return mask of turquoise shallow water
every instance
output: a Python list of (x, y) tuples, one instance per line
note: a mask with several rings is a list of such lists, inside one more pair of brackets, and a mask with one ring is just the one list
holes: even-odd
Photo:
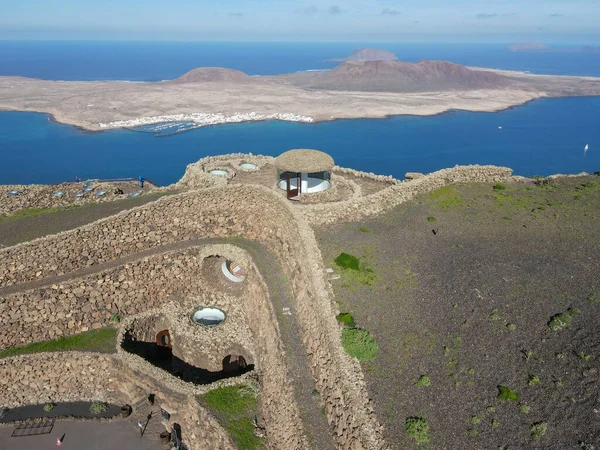
[[(141, 175), (160, 184), (176, 182), (182, 176), (186, 165), (208, 155), (238, 152), (249, 152), (275, 156), (291, 148), (316, 148), (331, 154), (339, 165), (402, 178), (407, 171), (429, 172), (459, 164), (494, 164), (512, 167), (516, 174), (528, 176), (539, 174), (591, 172), (600, 170), (600, 97), (586, 98), (544, 99), (498, 113), (477, 113), (458, 111), (430, 117), (398, 116), (388, 119), (343, 120), (313, 124), (288, 123), (276, 121), (225, 125), (202, 128), (167, 137), (155, 137), (151, 134), (120, 130), (89, 134), (72, 127), (52, 122), (44, 114), (0, 112), (0, 184), (25, 183), (54, 183), (73, 180), (76, 175), (85, 178), (101, 178), (135, 176)], [(583, 149), (587, 143), (590, 149), (586, 154)]]

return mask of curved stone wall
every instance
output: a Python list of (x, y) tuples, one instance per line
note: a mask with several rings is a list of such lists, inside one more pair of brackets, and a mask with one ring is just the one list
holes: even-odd
[[(455, 182), (505, 180), (510, 174), (510, 169), (474, 166), (450, 169), (434, 173), (420, 179), (390, 187), (369, 197), (333, 204), (296, 207), (285, 201), (268, 189), (257, 186), (233, 186), (201, 192), (190, 192), (162, 199), (152, 204), (131, 210), (83, 228), (0, 251), (7, 263), (0, 273), (0, 287), (54, 276), (149, 249), (199, 237), (243, 236), (247, 239), (260, 241), (278, 257), (292, 285), (304, 341), (318, 388), (321, 393), (337, 445), (341, 448), (385, 448), (380, 427), (374, 415), (365, 388), (360, 365), (343, 351), (340, 344), (340, 329), (335, 320), (335, 309), (331, 289), (326, 280), (321, 256), (312, 230), (305, 221), (307, 216), (314, 223), (325, 223), (342, 218), (351, 219), (377, 213), (419, 194)], [(271, 311), (269, 316), (256, 318), (277, 323)], [(286, 382), (284, 374), (273, 380), (274, 384)], [(301, 448), (302, 440), (295, 444), (291, 442), (289, 448)]]

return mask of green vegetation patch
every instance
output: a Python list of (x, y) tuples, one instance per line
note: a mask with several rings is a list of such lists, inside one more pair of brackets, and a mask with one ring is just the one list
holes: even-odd
[(548, 323), (548, 327), (553, 331), (558, 331), (563, 329), (569, 326), (572, 321), (574, 315), (580, 311), (576, 308), (572, 308), (567, 311), (563, 313), (558, 314), (552, 317)]
[(341, 323), (345, 326), (349, 328), (353, 328), (356, 326), (355, 321), (353, 317), (350, 313), (341, 313), (336, 316), (337, 321)]
[(513, 401), (517, 401), (520, 399), (520, 395), (514, 392), (509, 388), (505, 386), (501, 386), (499, 385), (498, 387), (499, 393), (497, 397), (500, 400), (508, 401), (509, 400)]
[(410, 417), (406, 419), (405, 425), (406, 429), (406, 434), (410, 437), (415, 439), (419, 443), (429, 443), (429, 430), (430, 428), (427, 419), (420, 417)]
[(504, 190), (507, 188), (502, 184), (498, 183), (493, 186), (493, 190), (497, 191)]
[(342, 252), (334, 261), (336, 265), (343, 269), (342, 278), (343, 276), (344, 286), (349, 287), (360, 285), (372, 286), (375, 282), (377, 277), (373, 270), (368, 267), (366, 263), (355, 256), (347, 253)]
[(198, 397), (198, 401), (208, 407), (216, 416), (221, 425), (226, 428), (236, 445), (241, 450), (251, 450), (264, 448), (264, 441), (260, 438), (254, 435), (254, 426), (253, 419), (258, 413), (257, 390), (247, 385), (242, 384), (238, 385), (221, 387), (210, 391), (203, 395)]
[(106, 403), (99, 401), (93, 401), (89, 409), (93, 414), (98, 415), (104, 412), (108, 409), (108, 405)]
[(0, 223), (4, 221), (17, 220), (29, 217), (45, 214), (68, 210), (76, 208), (80, 208), (85, 206), (89, 206), (96, 203), (95, 202), (91, 202), (83, 205), (79, 204), (72, 205), (65, 207), (41, 208), (28, 208), (20, 210), (8, 216), (0, 216)]
[(530, 428), (532, 439), (536, 441), (540, 440), (546, 433), (547, 431), (547, 422), (544, 421), (533, 424)]
[(116, 350), (116, 340), (117, 330), (113, 328), (101, 328), (103, 329), (94, 330), (67, 337), (61, 337), (55, 340), (39, 342), (20, 347), (14, 347), (5, 349), (0, 352), (0, 358), (24, 354), (46, 352), (75, 351), (85, 351), (107, 353), (114, 353)]
[(429, 377), (424, 375), (423, 375), (415, 382), (415, 386), (420, 387), (427, 387), (431, 385), (431, 381)]
[(372, 231), (371, 229), (365, 226), (361, 226), (360, 229), (360, 231), (364, 233), (368, 233)]
[(439, 189), (432, 191), (429, 195), (430, 199), (434, 201), (435, 205), (443, 209), (448, 209), (454, 207), (462, 206), (464, 203), (462, 196), (457, 192), (456, 192), (452, 186), (446, 186)]
[(43, 410), (47, 412), (49, 412), (53, 410), (56, 406), (56, 404), (54, 403), (47, 403), (43, 406)]
[(341, 268), (347, 270), (351, 270), (360, 271), (360, 262), (358, 257), (343, 252), (333, 261)]
[(378, 344), (368, 331), (360, 328), (344, 328), (342, 331), (342, 346), (349, 355), (360, 360), (373, 360), (377, 356), (378, 350)]

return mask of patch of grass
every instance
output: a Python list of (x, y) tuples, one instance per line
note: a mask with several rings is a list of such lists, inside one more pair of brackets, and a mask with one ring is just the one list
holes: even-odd
[(493, 190), (497, 191), (504, 190), (507, 188), (502, 184), (498, 183), (493, 186)]
[(351, 356), (360, 360), (373, 360), (377, 356), (378, 350), (378, 344), (368, 331), (360, 328), (344, 328), (342, 331), (342, 338), (341, 336), (342, 345), (346, 352)]
[(499, 385), (498, 387), (499, 393), (497, 397), (500, 400), (509, 401), (517, 401), (520, 399), (520, 395), (514, 392), (509, 388), (504, 386)]
[(0, 216), (0, 223), (4, 221), (17, 220), (29, 217), (45, 214), (68, 210), (81, 207), (86, 205), (80, 205), (76, 204), (65, 207), (41, 208), (29, 208), (20, 210), (8, 216)]
[(355, 256), (343, 252), (333, 261), (341, 268), (347, 270), (353, 270), (357, 271), (360, 270), (360, 263), (359, 259)]
[(95, 415), (101, 414), (101, 413), (106, 411), (108, 408), (107, 404), (103, 402), (99, 401), (94, 401), (90, 406), (89, 410)]
[(510, 330), (514, 330), (516, 329), (516, 325), (512, 323), (508, 323), (506, 326), (506, 328)]
[(536, 441), (540, 440), (546, 433), (547, 431), (547, 422), (544, 421), (533, 424), (530, 428), (531, 434), (532, 439)]
[(435, 217), (431, 216), (427, 217), (427, 221), (429, 222), (432, 222), (436, 220)]
[[(358, 285), (356, 284), (362, 285), (371, 286), (376, 282), (377, 277), (373, 270), (366, 265), (365, 263), (355, 256), (347, 253), (342, 252), (334, 261), (336, 265), (343, 269), (342, 275), (345, 287), (350, 287)], [(369, 253), (365, 251), (365, 257), (369, 257)]]
[(47, 403), (43, 406), (43, 410), (47, 412), (49, 412), (53, 410), (56, 406), (56, 404), (54, 403)]
[(500, 426), (500, 422), (498, 420), (494, 419), (493, 418), (491, 422), (492, 428), (498, 428)]
[(529, 386), (533, 386), (539, 383), (540, 381), (540, 380), (539, 376), (535, 375), (530, 375), (528, 380), (528, 384)]
[(493, 309), (492, 312), (488, 318), (488, 320), (493, 321), (499, 321), (501, 318), (500, 314), (498, 309)]
[(530, 410), (530, 406), (529, 405), (525, 403), (521, 403), (520, 405), (519, 403), (519, 411), (524, 414), (529, 414)]
[(434, 201), (435, 205), (443, 209), (448, 209), (454, 207), (463, 206), (464, 202), (462, 196), (457, 192), (456, 192), (452, 186), (446, 186), (433, 191), (429, 195), (430, 199)]
[(415, 386), (420, 387), (427, 387), (431, 385), (431, 381), (429, 377), (424, 375), (423, 375), (415, 382)]
[(581, 351), (577, 353), (577, 356), (582, 360), (589, 361), (591, 357), (591, 355), (587, 354), (587, 355), (582, 351)]
[(113, 328), (101, 328), (103, 329), (94, 330), (67, 337), (61, 337), (55, 340), (35, 343), (20, 347), (14, 347), (5, 349), (0, 352), (0, 358), (8, 357), (23, 354), (46, 352), (73, 351), (85, 351), (107, 353), (114, 353), (116, 350), (116, 340), (117, 330)]
[(475, 415), (470, 418), (470, 423), (475, 425), (479, 424), (482, 420), (480, 416)]
[(417, 442), (420, 443), (429, 443), (429, 430), (430, 428), (427, 419), (420, 417), (410, 417), (406, 419), (405, 425), (406, 429), (406, 434)]
[(356, 326), (355, 321), (353, 317), (350, 313), (341, 313), (336, 316), (337, 321), (341, 323), (345, 326), (349, 328), (353, 328)]
[(365, 226), (361, 226), (360, 229), (360, 231), (364, 233), (368, 233), (372, 231), (372, 230)]
[(553, 331), (558, 331), (563, 329), (569, 326), (572, 321), (574, 315), (580, 311), (576, 308), (572, 308), (567, 311), (563, 313), (558, 314), (552, 317), (548, 323), (548, 327)]
[(209, 408), (216, 416), (221, 425), (227, 429), (234, 442), (240, 450), (252, 450), (264, 448), (264, 441), (253, 434), (254, 430), (253, 418), (258, 414), (258, 406), (256, 389), (251, 389), (247, 385), (243, 385), (227, 386), (218, 388), (210, 391), (203, 395), (198, 397), (198, 400)]

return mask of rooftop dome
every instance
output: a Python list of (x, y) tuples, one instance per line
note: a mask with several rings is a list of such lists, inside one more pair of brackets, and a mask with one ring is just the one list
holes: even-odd
[(283, 153), (275, 159), (275, 165), (278, 170), (288, 172), (312, 173), (316, 172), (331, 171), (334, 165), (333, 157), (321, 151), (309, 149), (294, 149)]

